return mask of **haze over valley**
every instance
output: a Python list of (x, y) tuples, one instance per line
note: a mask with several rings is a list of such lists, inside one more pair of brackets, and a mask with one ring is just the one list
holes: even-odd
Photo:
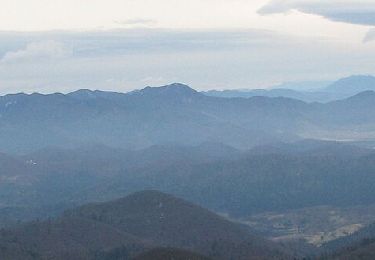
[(375, 0), (221, 0), (192, 0), (188, 1), (166, 0), (90, 0), (0, 0), (0, 260), (358, 260), (374, 260), (375, 254)]

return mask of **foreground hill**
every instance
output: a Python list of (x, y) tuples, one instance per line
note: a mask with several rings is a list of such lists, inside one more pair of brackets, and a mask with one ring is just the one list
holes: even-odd
[(172, 247), (194, 251), (215, 259), (279, 259), (288, 258), (281, 247), (271, 242), (253, 235), (244, 226), (230, 222), (200, 207), (166, 194), (154, 191), (146, 191), (133, 194), (125, 198), (110, 202), (98, 204), (92, 204), (68, 211), (60, 218), (43, 222), (29, 223), (0, 232), (0, 259), (7, 259), (95, 259), (104, 256), (119, 255), (124, 258), (114, 258), (117, 259), (127, 259), (150, 249), (160, 247)]
[(375, 255), (375, 224), (371, 224), (350, 235), (336, 240), (323, 245), (322, 249), (327, 252), (325, 257), (322, 259), (341, 259), (345, 260), (354, 259), (352, 260), (360, 259), (369, 260), (374, 259)]
[(360, 244), (354, 245), (344, 249), (340, 252), (332, 256), (326, 257), (326, 259), (339, 260), (371, 260), (375, 259), (375, 240), (363, 240)]
[(3, 230), (0, 235), (0, 258), (9, 260), (24, 259), (94, 259), (97, 254), (126, 246), (127, 252), (131, 252), (130, 256), (139, 253), (148, 248), (147, 244), (133, 236), (119, 231), (108, 225), (86, 219), (70, 218), (59, 218), (59, 219), (43, 222), (35, 222), (18, 226), (8, 230)]
[(149, 251), (138, 256), (133, 260), (210, 260), (210, 258), (191, 252), (184, 250), (175, 249), (171, 248), (158, 248)]
[(147, 191), (133, 194), (123, 199), (103, 204), (91, 204), (72, 211), (67, 212), (65, 216), (97, 220), (101, 222), (115, 227), (124, 232), (129, 233), (163, 247), (172, 247), (189, 249), (210, 256), (227, 259), (231, 258), (240, 259), (246, 259), (246, 257), (261, 258), (266, 257), (273, 257), (277, 252), (277, 247), (270, 242), (251, 235), (245, 226), (234, 224), (216, 215), (209, 211), (177, 198), (155, 191)]

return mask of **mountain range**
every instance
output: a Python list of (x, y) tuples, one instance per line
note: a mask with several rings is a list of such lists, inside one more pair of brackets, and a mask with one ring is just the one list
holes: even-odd
[[(354, 259), (367, 255), (369, 260), (374, 245), (373, 225), (359, 229), (373, 221), (368, 218), (339, 219), (344, 215), (332, 211), (360, 212), (374, 204), (375, 139), (375, 94), (371, 76), (353, 76), (331, 84), (320, 93), (329, 93), (334, 98), (321, 102), (307, 102), (303, 97), (289, 98), (282, 95), (241, 97), (218, 97), (203, 93), (179, 83), (160, 87), (149, 87), (127, 93), (81, 90), (66, 94), (14, 94), (0, 97), (0, 228), (0, 259), (155, 259), (188, 257), (194, 259), (286, 259), (324, 252), (327, 259)], [(288, 217), (318, 209), (326, 216), (330, 216), (330, 223), (334, 223), (334, 229), (326, 228), (327, 232), (336, 232), (332, 238), (314, 225), (303, 224), (310, 218), (290, 223)], [(282, 244), (269, 241), (260, 235), (265, 233), (304, 236), (312, 234), (312, 239), (293, 241), (281, 237)], [(262, 229), (252, 230), (260, 216), (267, 218)], [(302, 234), (304, 226), (311, 228), (310, 233)], [(322, 234), (318, 242), (315, 234)], [(320, 250), (313, 246), (323, 244)], [(312, 246), (305, 243), (315, 240)]]
[(144, 89), (124, 94), (110, 92), (81, 90), (64, 95), (59, 93), (46, 95), (38, 94), (15, 94), (0, 97), (0, 150), (9, 153), (27, 153), (50, 146), (56, 146), (64, 148), (72, 148), (93, 143), (127, 149), (140, 149), (155, 145), (197, 145), (208, 142), (222, 143), (241, 149), (247, 149), (257, 146), (282, 141), (294, 141), (306, 138), (341, 140), (370, 140), (374, 138), (374, 126), (375, 120), (371, 115), (375, 102), (375, 92), (367, 91), (346, 99), (324, 103), (307, 103), (294, 99), (279, 97), (225, 98), (211, 97), (198, 92), (185, 85), (174, 84), (156, 88), (148, 87)]
[[(291, 84), (282, 84), (269, 89), (260, 89), (224, 90), (222, 91), (214, 90), (207, 91), (203, 93), (210, 96), (233, 98), (238, 97), (248, 98), (256, 96), (277, 97), (283, 97), (297, 99), (306, 102), (319, 102), (324, 103), (347, 98), (367, 90), (375, 91), (375, 77), (368, 75), (357, 75), (337, 80), (339, 81), (312, 84), (312, 83), (307, 84), (303, 82)], [(311, 87), (311, 89), (306, 89), (306, 85)], [(321, 86), (318, 89), (315, 85)]]

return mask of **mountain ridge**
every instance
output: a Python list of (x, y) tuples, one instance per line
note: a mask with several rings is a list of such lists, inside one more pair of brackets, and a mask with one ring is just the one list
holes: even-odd
[(277, 97), (287, 97), (301, 100), (308, 103), (318, 102), (325, 103), (347, 98), (355, 95), (361, 92), (369, 90), (375, 90), (375, 77), (368, 75), (354, 75), (344, 78), (342, 78), (334, 82), (330, 83), (323, 87), (308, 90), (304, 89), (302, 84), (301, 89), (298, 89), (298, 84), (297, 82), (293, 88), (285, 88), (285, 85), (281, 85), (270, 89), (226, 90), (220, 91), (214, 90), (202, 92), (209, 96), (213, 96), (230, 98), (239, 97), (248, 98), (256, 96)]
[[(8, 147), (5, 152), (26, 153), (48, 146), (60, 146), (64, 148), (72, 148), (95, 142), (99, 144), (128, 149), (140, 149), (155, 145), (174, 143), (185, 145), (198, 145), (202, 143), (213, 142), (221, 143), (241, 149), (247, 149), (256, 146), (279, 141), (287, 142), (305, 138), (320, 139), (328, 139), (343, 127), (350, 129), (355, 122), (356, 127), (363, 127), (363, 135), (365, 136), (372, 132), (373, 119), (368, 112), (373, 108), (372, 96), (368, 91), (351, 98), (324, 104), (318, 103), (311, 104), (298, 100), (284, 97), (220, 98), (207, 96), (182, 84), (173, 84), (157, 88), (146, 88), (140, 91), (126, 94), (111, 92), (83, 90), (69, 94), (29, 94), (11, 95), (0, 97), (0, 147)], [(366, 100), (366, 106), (362, 105), (361, 100)]]
[(4, 230), (0, 234), (0, 258), (12, 256), (12, 259), (31, 259), (36, 256), (41, 258), (56, 259), (95, 259), (95, 255), (106, 255), (106, 252), (119, 249), (122, 259), (128, 259), (148, 250), (161, 247), (172, 247), (184, 250), (190, 250), (215, 259), (280, 259), (280, 257), (289, 257), (282, 247), (270, 241), (254, 236), (247, 230), (205, 209), (183, 200), (161, 192), (149, 190), (135, 193), (123, 198), (110, 202), (90, 204), (66, 211), (61, 217), (41, 222), (30, 223)]

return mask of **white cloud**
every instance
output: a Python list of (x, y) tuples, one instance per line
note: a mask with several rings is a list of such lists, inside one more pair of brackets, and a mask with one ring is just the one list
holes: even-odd
[(153, 19), (135, 18), (137, 19), (131, 19), (120, 21), (116, 21), (116, 23), (122, 26), (129, 27), (149, 27), (157, 25), (157, 21)]
[[(82, 88), (122, 91), (127, 91), (148, 85), (155, 86), (175, 82), (184, 82), (198, 89), (225, 88), (257, 88), (285, 81), (329, 80), (352, 74), (375, 74), (373, 63), (375, 56), (375, 45), (358, 42), (337, 41), (330, 38), (300, 37), (259, 30), (172, 30), (150, 29), (133, 29), (127, 30), (84, 32), (13, 33), (0, 33), (0, 56), (6, 56), (5, 61), (14, 63), (0, 63), (0, 93), (29, 92), (39, 91), (44, 93), (59, 92), (67, 92)], [(9, 50), (14, 50), (10, 56)], [(74, 56), (70, 50), (74, 49)]]
[(366, 35), (364, 39), (364, 42), (368, 42), (373, 41), (375, 40), (375, 28), (371, 29), (370, 29)]
[(269, 14), (286, 13), (292, 10), (297, 10), (304, 13), (320, 15), (330, 20), (353, 24), (366, 25), (375, 25), (375, 1), (371, 0), (300, 0), (272, 0), (257, 12), (265, 15)]
[[(0, 11), (0, 31), (29, 31), (27, 32), (60, 30), (69, 31), (88, 31), (109, 30), (123, 28), (151, 28), (185, 30), (227, 30), (248, 29), (252, 28), (276, 31), (280, 33), (304, 36), (323, 37), (334, 37), (346, 41), (354, 39), (358, 42), (367, 29), (345, 24), (333, 23), (318, 16), (310, 16), (301, 13), (288, 16), (280, 15), (264, 17), (257, 14), (257, 10), (266, 4), (270, 0), (191, 0), (187, 1), (175, 0), (78, 0), (66, 0), (62, 1), (46, 0), (2, 0)], [(337, 0), (322, 0), (321, 2), (337, 2)], [(365, 1), (363, 0), (350, 0), (353, 1)], [(305, 2), (303, 0), (293, 2)]]
[(25, 48), (14, 51), (10, 51), (6, 53), (0, 61), (2, 63), (12, 63), (43, 60), (58, 59), (68, 57), (72, 55), (72, 50), (60, 42), (49, 40), (45, 41), (35, 42), (28, 43)]

